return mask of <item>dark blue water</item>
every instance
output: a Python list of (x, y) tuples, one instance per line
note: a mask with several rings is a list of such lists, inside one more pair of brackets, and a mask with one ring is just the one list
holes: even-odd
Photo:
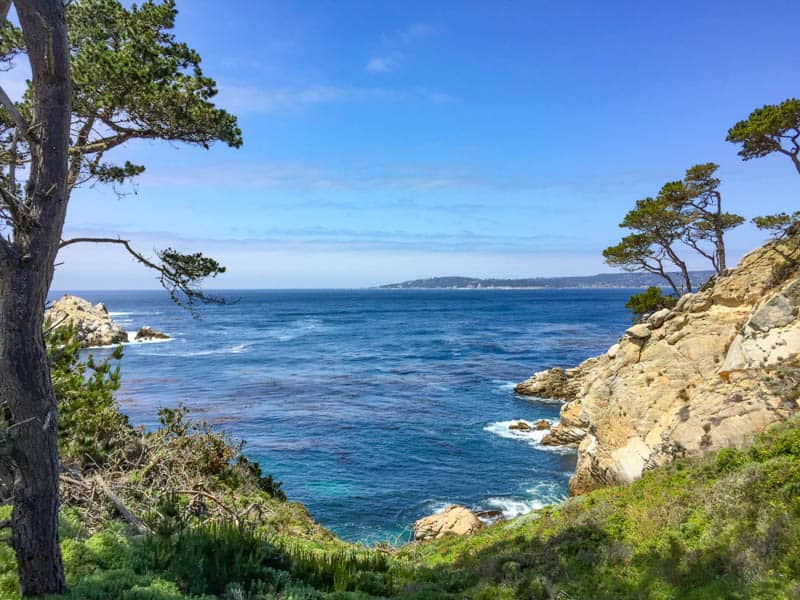
[(631, 290), (364, 290), (356, 291), (246, 291), (227, 294), (241, 299), (236, 305), (205, 307), (199, 321), (171, 303), (162, 292), (78, 292), (93, 302), (102, 301), (127, 330), (149, 325), (169, 333), (176, 339), (162, 343), (126, 345), (123, 363), (123, 386), (117, 398), (135, 424), (155, 425), (157, 407), (185, 404), (195, 413), (247, 442), (247, 455), (261, 462), (263, 470), (282, 480), (290, 499), (305, 503), (315, 519), (348, 541), (404, 540), (412, 521), (453, 501), (481, 509), (502, 509), (509, 517), (564, 497), (575, 454), (537, 448), (537, 435), (511, 435), (505, 422), (518, 419), (558, 419), (559, 404), (532, 401), (514, 396), (512, 386), (536, 370), (555, 365), (572, 365), (607, 348), (630, 321), (623, 305)]

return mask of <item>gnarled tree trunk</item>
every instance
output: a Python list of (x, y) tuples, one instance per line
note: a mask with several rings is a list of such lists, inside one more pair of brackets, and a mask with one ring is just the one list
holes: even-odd
[(66, 212), (69, 138), (71, 107), (71, 80), (64, 8), (62, 0), (15, 0), (14, 4), (23, 31), (25, 46), (31, 69), (32, 110), (30, 123), (23, 123), (21, 115), (17, 115), (17, 133), (26, 139), (30, 152), (29, 174), (23, 198), (6, 201), (12, 216), (12, 232), (8, 239), (0, 235), (0, 400), (7, 405), (10, 419), (6, 448), (14, 470), (12, 530), (11, 542), (17, 557), (21, 593), (28, 597), (64, 591), (64, 577), (57, 529), (59, 497), (58, 489), (57, 406), (51, 382), (42, 329), (45, 300), (50, 285)]

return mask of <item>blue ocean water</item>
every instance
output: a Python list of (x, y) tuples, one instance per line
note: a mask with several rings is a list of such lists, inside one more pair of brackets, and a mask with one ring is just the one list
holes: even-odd
[[(157, 406), (187, 405), (196, 417), (203, 418), (247, 442), (246, 453), (282, 482), (290, 499), (304, 503), (317, 521), (348, 541), (406, 541), (412, 521), (452, 502), (480, 509), (500, 509), (509, 517), (565, 497), (576, 455), (569, 451), (539, 448), (536, 435), (512, 434), (507, 427), (510, 420), (558, 419), (559, 404), (515, 397), (512, 385), (538, 370), (556, 365), (570, 366), (607, 349), (630, 322), (624, 303), (632, 290), (300, 290), (228, 292), (238, 303), (203, 308), (200, 320), (170, 303), (164, 292), (73, 292), (94, 302), (103, 301), (116, 320), (130, 331), (146, 324), (171, 334), (173, 341), (126, 345), (122, 364), (123, 384), (117, 398), (134, 424), (155, 425)], [(95, 348), (96, 356), (109, 351)]]

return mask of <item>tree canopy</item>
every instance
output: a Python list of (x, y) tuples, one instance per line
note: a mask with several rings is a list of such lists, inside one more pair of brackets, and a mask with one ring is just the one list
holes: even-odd
[[(207, 147), (218, 141), (232, 147), (241, 147), (242, 135), (235, 117), (212, 103), (217, 91), (216, 82), (203, 73), (200, 55), (186, 44), (177, 40), (172, 32), (177, 12), (174, 0), (148, 1), (127, 8), (118, 0), (79, 0), (68, 5), (66, 12), (72, 79), (72, 109), (68, 191), (87, 184), (104, 183), (118, 186), (143, 173), (146, 166), (132, 163), (113, 150), (133, 140), (163, 140)], [(34, 220), (24, 199), (20, 197), (23, 187), (18, 180), (30, 158), (28, 139), (20, 133), (19, 122), (31, 123), (31, 87), (16, 105), (5, 105), (0, 114), (0, 162), (4, 167), (0, 216), (7, 236)], [(223, 267), (199, 253), (183, 254), (173, 249), (159, 251), (151, 258), (136, 250), (127, 240), (100, 237), (63, 240), (59, 247), (88, 242), (120, 244), (143, 265), (157, 270), (160, 281), (176, 301), (191, 304), (198, 300), (212, 299), (197, 288), (200, 280), (225, 272)], [(5, 66), (25, 51), (20, 30), (6, 21), (1, 31), (0, 46)]]
[(792, 98), (775, 105), (766, 105), (753, 111), (746, 120), (739, 121), (728, 132), (727, 141), (742, 145), (738, 153), (744, 160), (763, 157), (775, 153), (782, 154), (789, 157), (796, 169), (800, 174), (800, 100)]
[(688, 168), (683, 179), (664, 184), (656, 197), (650, 197), (637, 201), (634, 208), (627, 213), (620, 226), (633, 231), (617, 244), (606, 248), (603, 253), (606, 263), (630, 271), (644, 271), (661, 276), (676, 295), (693, 290), (686, 261), (679, 252), (679, 245), (687, 246), (710, 262), (718, 274), (726, 270), (726, 257), (724, 236), (727, 231), (743, 223), (743, 217), (722, 211), (722, 197), (719, 187), (721, 183), (715, 174), (719, 167), (714, 163), (703, 163)]

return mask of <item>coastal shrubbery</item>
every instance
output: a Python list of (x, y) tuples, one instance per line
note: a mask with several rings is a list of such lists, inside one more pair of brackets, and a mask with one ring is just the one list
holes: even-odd
[(671, 295), (665, 295), (660, 287), (655, 286), (651, 286), (641, 293), (632, 295), (625, 304), (625, 307), (631, 310), (635, 320), (644, 316), (655, 312), (664, 308), (671, 308), (676, 305), (677, 299)]

